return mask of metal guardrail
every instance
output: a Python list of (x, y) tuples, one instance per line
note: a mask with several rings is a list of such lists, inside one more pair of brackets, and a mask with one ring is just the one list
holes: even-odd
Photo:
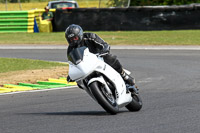
[[(0, 11), (0, 33), (11, 32), (22, 32), (33, 33), (34, 31), (34, 20), (35, 18), (38, 26), (39, 24), (39, 15), (43, 15), (41, 14), (46, 10), (42, 9), (35, 9), (37, 10), (23, 11)], [(50, 11), (55, 12), (55, 9), (51, 9)]]
[(34, 25), (34, 20), (35, 14), (34, 16), (34, 11), (1, 11), (0, 14), (0, 32), (24, 32), (33, 33)]

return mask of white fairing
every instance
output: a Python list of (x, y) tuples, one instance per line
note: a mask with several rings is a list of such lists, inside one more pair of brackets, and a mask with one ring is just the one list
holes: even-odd
[(71, 63), (68, 64), (70, 64), (69, 67), (69, 75), (72, 80), (77, 80), (81, 78), (85, 77), (92, 72), (93, 72), (99, 60), (98, 59), (96, 55), (91, 53), (90, 53), (88, 49), (85, 49), (84, 54), (83, 61), (82, 61), (77, 65), (76, 66)]
[[(88, 47), (86, 50), (85, 48), (83, 59), (78, 65), (75, 65), (71, 63), (69, 63), (69, 76), (74, 80), (79, 81), (82, 79), (83, 79), (93, 72), (96, 71), (101, 73), (111, 80), (115, 86), (116, 90), (116, 96), (117, 94), (116, 101), (119, 107), (122, 107), (126, 105), (130, 102), (132, 101), (131, 93), (126, 93), (126, 86), (123, 79), (122, 78), (118, 72), (116, 71), (110, 66), (103, 61), (101, 57), (98, 57), (94, 54), (89, 52)], [(103, 77), (99, 77), (95, 78), (93, 78), (88, 82), (88, 86), (91, 82), (98, 81), (102, 83), (107, 85)], [(87, 92), (89, 91), (87, 90), (86, 90)]]
[[(115, 71), (112, 67), (106, 64), (102, 61), (100, 62), (99, 63), (100, 66), (99, 66), (94, 70), (98, 71), (102, 73), (112, 81), (113, 81), (113, 82), (115, 85), (115, 87), (117, 91), (118, 96), (116, 100), (116, 101), (119, 106), (124, 104), (125, 103), (129, 103), (132, 99), (132, 98), (130, 93), (127, 94), (126, 91), (126, 86), (122, 78), (119, 73)], [(91, 81), (88, 83), (92, 83), (92, 79)]]

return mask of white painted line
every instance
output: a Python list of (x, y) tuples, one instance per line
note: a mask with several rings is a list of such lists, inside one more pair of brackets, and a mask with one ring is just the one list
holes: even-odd
[[(144, 50), (200, 50), (200, 46), (184, 46), (182, 45), (178, 46), (172, 45), (168, 46), (166, 45), (156, 46), (152, 45), (148, 46), (134, 45), (111, 45), (111, 49), (127, 49)], [(6, 50), (11, 49), (9, 50), (16, 49), (23, 49), (21, 50), (25, 49), (29, 50), (31, 49), (35, 50), (33, 49), (42, 49), (46, 50), (51, 49), (49, 50), (54, 49), (62, 49), (64, 50), (68, 48), (68, 46), (66, 45), (37, 45), (39, 46), (35, 45), (10, 45), (8, 46), (4, 45), (0, 45), (0, 49), (8, 49)]]
[(38, 92), (48, 91), (55, 90), (67, 89), (72, 88), (78, 87), (76, 86), (71, 86), (67, 87), (53, 88), (49, 89), (37, 90), (23, 91), (14, 92), (6, 93), (1, 93), (0, 96), (7, 95), (17, 94), (24, 93)]
[(113, 45), (115, 46), (111, 46), (111, 49), (128, 49), (143, 50), (200, 50), (200, 46), (135, 46), (131, 45), (127, 46), (117, 46)]

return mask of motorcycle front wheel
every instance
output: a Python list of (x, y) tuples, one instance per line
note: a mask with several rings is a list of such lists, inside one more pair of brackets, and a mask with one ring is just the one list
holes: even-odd
[(132, 96), (132, 101), (127, 105), (126, 106), (127, 109), (132, 112), (139, 111), (142, 107), (143, 104), (141, 98), (139, 94), (137, 94), (133, 93)]
[(97, 101), (106, 111), (107, 112), (113, 115), (117, 114), (119, 110), (119, 108), (113, 95), (108, 94), (105, 90), (102, 84), (98, 82), (94, 82), (90, 84), (91, 91)]

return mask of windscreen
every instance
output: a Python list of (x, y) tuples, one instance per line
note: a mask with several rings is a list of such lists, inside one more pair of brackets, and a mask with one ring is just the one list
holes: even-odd
[(68, 56), (68, 60), (72, 62), (72, 63), (76, 65), (80, 63), (83, 59), (84, 51), (86, 49), (85, 45), (84, 47), (81, 47), (73, 49), (67, 56)]
[(72, 7), (72, 8), (76, 7), (74, 3), (70, 3), (64, 2), (63, 3), (59, 2), (60, 3), (56, 3), (52, 4), (52, 8), (59, 8), (68, 7)]

